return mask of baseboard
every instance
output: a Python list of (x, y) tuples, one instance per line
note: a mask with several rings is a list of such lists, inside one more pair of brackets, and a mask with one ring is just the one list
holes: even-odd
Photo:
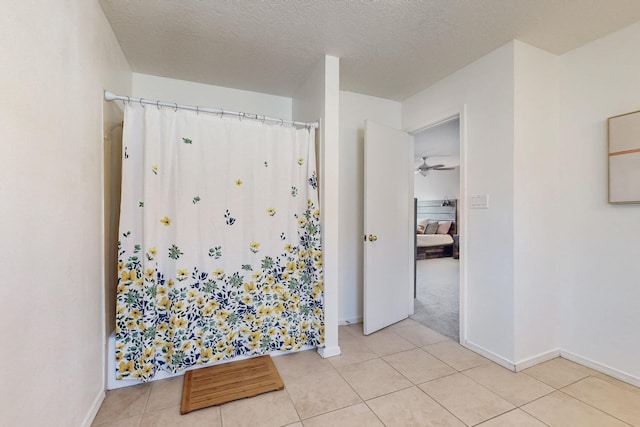
[(363, 321), (362, 317), (356, 317), (354, 318), (342, 319), (337, 323), (341, 326), (356, 324), (364, 322)]
[(464, 347), (465, 347), (474, 352), (512, 371), (515, 371), (515, 364), (511, 361), (500, 356), (488, 350), (469, 341), (465, 340), (466, 341), (459, 343)]
[(633, 385), (640, 388), (640, 378), (600, 363), (588, 359), (567, 351), (561, 350), (560, 353), (560, 357), (564, 358), (602, 373), (610, 376), (619, 380)]
[(92, 424), (105, 398), (105, 392), (101, 391), (97, 395), (92, 404), (89, 412), (81, 424), (82, 427), (91, 427)]
[(531, 367), (540, 363), (545, 362), (560, 356), (562, 352), (558, 349), (552, 350), (529, 358), (516, 363), (515, 366), (515, 371), (518, 372)]
[(334, 346), (332, 347), (322, 347), (317, 349), (318, 354), (324, 359), (324, 358), (328, 358), (338, 356), (341, 354), (341, 350), (339, 346)]

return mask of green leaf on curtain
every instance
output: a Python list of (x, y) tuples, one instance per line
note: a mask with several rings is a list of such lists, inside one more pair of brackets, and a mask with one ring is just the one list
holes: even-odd
[(213, 259), (218, 259), (222, 256), (221, 249), (223, 247), (219, 246), (215, 246), (215, 247), (209, 249), (209, 256), (215, 258)]
[(237, 287), (241, 286), (243, 282), (243, 278), (239, 276), (237, 272), (236, 272), (229, 278), (229, 282), (231, 286)]
[(199, 196), (195, 196), (193, 199), (193, 204), (195, 204), (201, 200)]
[(184, 138), (184, 136), (182, 139), (185, 144), (192, 144), (192, 140), (188, 138)]
[(242, 268), (242, 270), (248, 271), (252, 271), (252, 266), (249, 264), (243, 264), (241, 268)]
[(144, 202), (140, 201), (138, 206), (140, 207), (144, 207)]
[(265, 270), (272, 268), (274, 264), (274, 262), (273, 258), (266, 256), (263, 260), (261, 266), (262, 269)]
[(292, 186), (291, 189), (291, 193), (292, 197), (296, 197), (298, 192), (297, 188), (294, 186)]
[(169, 249), (169, 258), (173, 259), (177, 259), (183, 254), (177, 246), (172, 244), (170, 248)]

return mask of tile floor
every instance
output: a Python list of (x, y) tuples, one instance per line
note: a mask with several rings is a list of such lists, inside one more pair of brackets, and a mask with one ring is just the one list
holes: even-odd
[(456, 343), (411, 319), (407, 319), (369, 336), (362, 336), (361, 325), (341, 326), (339, 338), (343, 355), (322, 360), (314, 350), (274, 357), (274, 361), (285, 383), (284, 390), (193, 412), (184, 416), (179, 415), (182, 381), (180, 377), (109, 391), (93, 423), (94, 427), (187, 426), (292, 426), (461, 426), (508, 427), (571, 426), (579, 427), (640, 426), (640, 389), (564, 359), (558, 358), (517, 373), (511, 372), (467, 350)]

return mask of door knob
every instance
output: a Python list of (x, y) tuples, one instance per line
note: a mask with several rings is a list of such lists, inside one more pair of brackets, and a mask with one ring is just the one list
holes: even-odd
[(370, 234), (369, 237), (369, 241), (377, 241), (378, 237), (375, 235)]

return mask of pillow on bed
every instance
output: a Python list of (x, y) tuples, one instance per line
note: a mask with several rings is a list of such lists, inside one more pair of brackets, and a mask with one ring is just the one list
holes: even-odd
[(452, 223), (452, 221), (442, 221), (438, 223), (437, 231), (436, 234), (448, 234), (450, 228)]
[(426, 227), (425, 225), (419, 224), (418, 223), (416, 233), (419, 234), (424, 234)]
[(427, 224), (429, 223), (429, 219), (427, 218), (423, 218), (425, 219), (420, 220), (418, 224), (424, 226), (426, 229)]
[(436, 234), (439, 226), (438, 222), (433, 222), (427, 224), (424, 234)]

